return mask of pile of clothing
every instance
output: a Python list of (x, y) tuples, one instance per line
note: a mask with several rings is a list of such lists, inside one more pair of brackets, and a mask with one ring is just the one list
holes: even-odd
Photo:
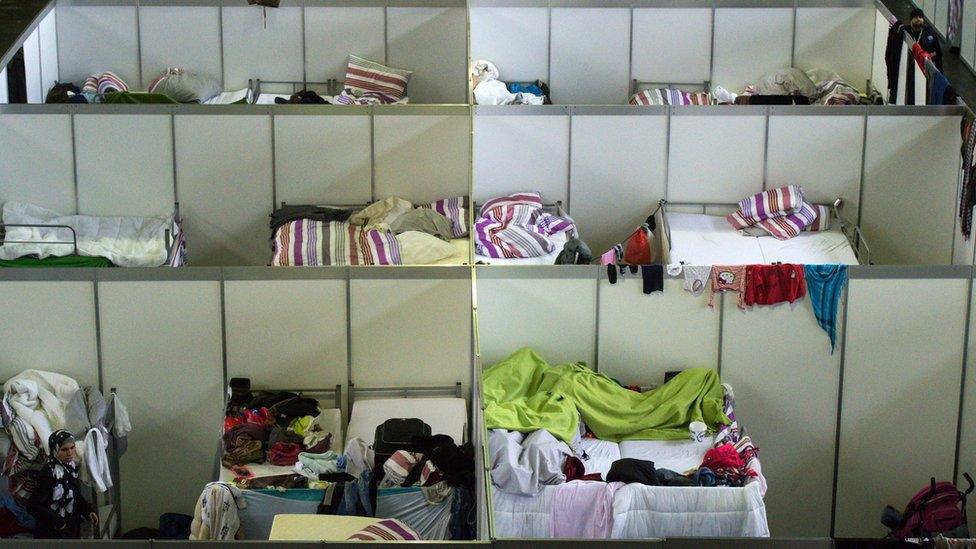
[(273, 251), (271, 266), (361, 265), (398, 265), (429, 264), (449, 258), (459, 253), (449, 240), (468, 235), (467, 197), (444, 199), (415, 206), (403, 198), (391, 197), (358, 210), (305, 205), (285, 205), (271, 214), (272, 247)]
[(883, 97), (873, 89), (869, 95), (864, 95), (852, 84), (846, 81), (836, 73), (821, 69), (813, 69), (806, 71), (796, 68), (788, 68), (771, 72), (758, 80), (756, 84), (747, 86), (742, 94), (738, 95), (726, 93), (725, 100), (721, 103), (729, 102), (740, 105), (746, 104), (757, 105), (860, 105), (883, 104)]
[(26, 511), (26, 504), (35, 490), (38, 473), (48, 460), (48, 439), (53, 432), (62, 429), (70, 432), (76, 440), (78, 470), (81, 481), (99, 492), (105, 492), (113, 486), (108, 456), (109, 440), (114, 436), (119, 455), (125, 451), (131, 426), (127, 410), (116, 393), (112, 393), (108, 401), (95, 387), (80, 387), (74, 379), (60, 374), (38, 370), (25, 370), (4, 383), (0, 414), (0, 476), (9, 479), (9, 494), (0, 499), (0, 537), (5, 537), (33, 529), (33, 521)]
[(170, 67), (153, 79), (145, 91), (134, 91), (121, 77), (110, 71), (89, 76), (80, 87), (70, 82), (55, 82), (45, 98), (46, 103), (168, 104), (187, 103), (205, 103), (219, 96), (222, 91), (219, 81), (214, 78), (189, 71), (181, 67)]
[(544, 211), (541, 195), (535, 192), (522, 192), (489, 200), (481, 207), (479, 215), (474, 224), (474, 241), (477, 255), (490, 258), (529, 258), (545, 256), (554, 252), (557, 246), (556, 237), (565, 238), (565, 245), (583, 253), (581, 259), (574, 255), (574, 262), (590, 263), (589, 250), (579, 239), (575, 224), (571, 218), (550, 214)]
[[(320, 410), (316, 400), (285, 391), (253, 394), (248, 390), (241, 392), (229, 402), (224, 422), (222, 465), (235, 473), (234, 483), (243, 488), (259, 488), (276, 487), (289, 488), (322, 486), (319, 476), (342, 471), (342, 456), (333, 450), (333, 438), (338, 438), (338, 414)], [(278, 466), (290, 467), (294, 471), (277, 475), (256, 477), (246, 465), (265, 462)], [(236, 383), (246, 384), (244, 379), (234, 379)]]
[(547, 84), (539, 80), (532, 82), (512, 82), (507, 84), (499, 79), (500, 75), (498, 68), (491, 62), (486, 60), (478, 60), (473, 63), (471, 73), (474, 97), (477, 105), (536, 105), (551, 104), (549, 88)]

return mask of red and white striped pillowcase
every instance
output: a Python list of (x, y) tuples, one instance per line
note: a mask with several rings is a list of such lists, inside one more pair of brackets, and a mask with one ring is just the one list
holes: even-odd
[(399, 100), (405, 97), (407, 86), (413, 71), (409, 71), (393, 68), (350, 54), (348, 58), (347, 70), (343, 87), (354, 95), (359, 96), (366, 92), (378, 92), (395, 98)]

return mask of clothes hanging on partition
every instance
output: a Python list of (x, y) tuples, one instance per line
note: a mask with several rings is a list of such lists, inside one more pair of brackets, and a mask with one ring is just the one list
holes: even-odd
[(976, 147), (976, 117), (968, 108), (961, 124), (961, 131), (963, 139), (962, 149), (963, 167), (963, 178), (958, 215), (960, 219), (961, 231), (967, 241), (971, 235), (973, 209), (976, 205), (976, 178), (974, 178), (974, 154)]
[(746, 265), (714, 265), (711, 270), (711, 292), (708, 305), (710, 307), (714, 307), (714, 297), (716, 293), (723, 292), (733, 292), (738, 293), (738, 308), (745, 308), (744, 303), (744, 294), (746, 287)]
[(746, 274), (746, 289), (744, 295), (744, 301), (747, 306), (757, 305), (771, 305), (783, 302), (793, 303), (806, 295), (806, 286), (803, 265), (786, 264), (760, 265), (747, 265)]
[(664, 265), (640, 265), (643, 282), (643, 293), (648, 294), (655, 292), (663, 292), (664, 288), (663, 281), (664, 269)]
[(819, 325), (827, 332), (831, 343), (831, 353), (834, 352), (836, 340), (836, 324), (837, 310), (841, 294), (847, 279), (847, 265), (805, 265), (804, 270), (811, 304)]
[(684, 279), (684, 289), (696, 297), (701, 296), (708, 287), (712, 269), (712, 265), (683, 265)]

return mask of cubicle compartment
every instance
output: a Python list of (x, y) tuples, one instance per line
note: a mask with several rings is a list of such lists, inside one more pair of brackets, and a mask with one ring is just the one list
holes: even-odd
[(694, 1), (665, 3), (650, 2), (602, 3), (577, 0), (550, 5), (542, 1), (500, 2), (477, 0), (470, 4), (471, 59), (486, 59), (497, 64), (502, 81), (544, 80), (550, 83), (554, 104), (626, 104), (634, 81), (658, 87), (698, 88), (720, 86), (737, 93), (769, 72), (794, 66), (806, 70), (817, 68), (829, 69), (863, 90), (873, 73), (876, 6), (872, 2), (818, 3), (784, 6), (755, 1), (714, 4)]
[[(624, 106), (553, 106), (547, 107), (477, 106), (474, 123), (474, 188), (477, 202), (519, 191), (540, 190), (546, 202), (562, 201), (594, 253), (599, 254), (628, 236), (665, 198), (675, 211), (683, 211), (690, 202), (697, 206), (691, 212), (726, 216), (735, 202), (759, 192), (786, 185), (801, 185), (809, 202), (832, 205), (839, 197), (841, 215), (847, 222), (860, 225), (871, 248), (871, 261), (877, 264), (972, 264), (973, 244), (963, 238), (955, 221), (960, 141), (958, 126), (963, 110), (959, 107), (871, 107), (743, 106), (732, 110), (722, 106), (650, 107), (638, 111)], [(908, 223), (905, 212), (913, 212)]]
[[(204, 1), (187, 4), (174, 0), (107, 2), (78, 2), (60, 0), (52, 12), (52, 23), (45, 23), (26, 43), (32, 55), (53, 53), (53, 61), (39, 63), (44, 69), (29, 102), (43, 102), (43, 95), (54, 80), (81, 83), (90, 75), (112, 70), (132, 89), (144, 89), (168, 67), (180, 67), (217, 79), (226, 91), (244, 89), (253, 78), (265, 81), (261, 90), (274, 93), (292, 93), (293, 85), (273, 82), (310, 82), (320, 92), (328, 79), (344, 80), (349, 53), (412, 72), (408, 92), (411, 103), (444, 104), (467, 104), (467, 12), (463, 1), (447, 0), (436, 2), (347, 2), (283, 1), (279, 8), (264, 8), (241, 1)], [(49, 38), (56, 32), (56, 43)]]

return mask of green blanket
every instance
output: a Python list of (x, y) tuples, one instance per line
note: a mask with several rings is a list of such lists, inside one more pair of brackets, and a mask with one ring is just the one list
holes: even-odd
[(605, 375), (593, 372), (582, 363), (572, 363), (550, 366), (534, 351), (524, 348), (497, 364), (486, 369), (483, 375), (484, 418), (487, 429), (502, 429), (524, 432), (546, 429), (559, 439), (570, 443), (577, 431), (580, 417), (599, 439), (617, 442), (624, 440), (677, 440), (689, 437), (688, 424), (693, 421), (704, 421), (712, 430), (731, 422), (723, 412), (723, 392), (718, 375), (713, 369), (693, 368), (684, 371), (659, 388), (645, 393), (639, 393), (622, 387)]
[(112, 92), (104, 94), (103, 103), (108, 104), (179, 104), (167, 95), (142, 92)]
[(107, 259), (103, 257), (93, 257), (74, 255), (69, 255), (65, 256), (51, 256), (41, 259), (35, 256), (26, 256), (11, 260), (0, 260), (0, 268), (61, 268), (74, 267), (83, 268), (106, 267), (113, 267), (112, 263)]

